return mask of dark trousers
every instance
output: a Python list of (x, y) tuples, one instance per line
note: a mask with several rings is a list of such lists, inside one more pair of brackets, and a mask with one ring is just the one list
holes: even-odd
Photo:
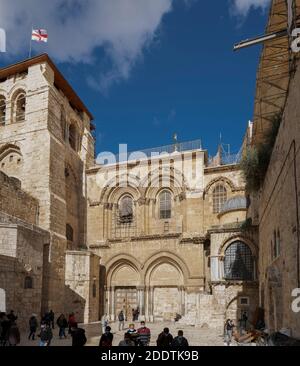
[(28, 339), (32, 338), (33, 341), (35, 338), (36, 328), (30, 328), (30, 332), (28, 338)]
[(59, 337), (62, 338), (62, 337), (66, 338), (65, 332), (65, 328), (61, 327), (59, 329)]

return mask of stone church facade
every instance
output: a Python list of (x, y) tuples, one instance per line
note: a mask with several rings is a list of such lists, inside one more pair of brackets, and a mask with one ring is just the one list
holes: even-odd
[(119, 311), (124, 310), (129, 321), (133, 309), (139, 308), (140, 316), (148, 321), (170, 321), (179, 313), (182, 322), (195, 325), (221, 326), (226, 318), (240, 319), (242, 312), (247, 311), (250, 321), (255, 321), (258, 298), (257, 268), (258, 250), (256, 236), (243, 230), (246, 213), (245, 183), (236, 162), (225, 161), (220, 153), (212, 160), (208, 159), (207, 152), (197, 143), (177, 144), (167, 147), (167, 153), (151, 158), (146, 154), (120, 162), (95, 160), (92, 115), (46, 54), (0, 70), (0, 304), (1, 310), (16, 309), (24, 325), (33, 310), (38, 314), (51, 309), (56, 313), (75, 311), (78, 320), (84, 322), (98, 321), (103, 314), (107, 313), (111, 320), (115, 320)]

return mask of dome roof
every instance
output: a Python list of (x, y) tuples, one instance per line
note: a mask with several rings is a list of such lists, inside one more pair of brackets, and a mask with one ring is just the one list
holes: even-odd
[(242, 196), (238, 196), (228, 199), (222, 207), (221, 212), (222, 213), (233, 210), (244, 209), (248, 208), (247, 207), (247, 204), (246, 197)]

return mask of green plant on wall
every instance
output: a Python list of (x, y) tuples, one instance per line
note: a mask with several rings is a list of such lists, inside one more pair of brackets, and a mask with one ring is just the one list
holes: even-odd
[(278, 132), (282, 119), (282, 111), (273, 116), (271, 123), (271, 127), (267, 134), (263, 143), (261, 143), (256, 146), (252, 146), (247, 149), (244, 155), (240, 164), (240, 167), (244, 175), (246, 183), (246, 190), (251, 193), (259, 190), (263, 183), (267, 172), (271, 157), (274, 146)]

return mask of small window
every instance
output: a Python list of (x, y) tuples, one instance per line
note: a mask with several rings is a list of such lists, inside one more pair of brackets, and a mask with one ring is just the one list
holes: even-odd
[(215, 187), (215, 188), (213, 192), (213, 213), (218, 214), (216, 213), (220, 213), (223, 206), (227, 200), (227, 193), (226, 189), (223, 185), (219, 184)]
[(170, 192), (168, 191), (162, 191), (159, 197), (160, 211), (160, 219), (171, 219), (171, 203), (172, 197)]
[(69, 143), (73, 150), (77, 151), (77, 133), (76, 128), (74, 124), (71, 124), (69, 128)]
[(24, 289), (33, 289), (33, 281), (32, 277), (28, 276), (26, 276), (25, 279), (24, 285)]
[(243, 306), (249, 306), (250, 300), (249, 302), (249, 297), (242, 297), (238, 298), (240, 299), (240, 305)]
[(273, 244), (273, 259), (275, 259), (279, 257), (280, 255), (280, 232), (278, 229), (276, 233), (276, 231), (274, 231)]
[(68, 241), (73, 242), (74, 238), (74, 236), (73, 229), (71, 225), (67, 224), (66, 227), (66, 237)]
[(96, 284), (94, 281), (93, 286), (93, 296), (95, 299), (97, 295), (97, 291)]
[(119, 206), (119, 220), (121, 224), (129, 224), (133, 222), (133, 201), (132, 197), (128, 196), (124, 196), (120, 201)]

